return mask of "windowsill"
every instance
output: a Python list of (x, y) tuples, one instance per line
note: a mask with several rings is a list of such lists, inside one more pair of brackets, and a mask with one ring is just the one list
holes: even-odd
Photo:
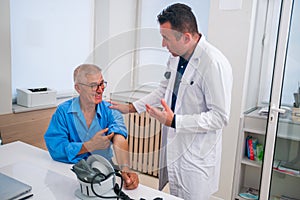
[[(145, 96), (150, 93), (150, 91), (154, 89), (155, 88), (141, 88), (143, 89), (135, 90), (124, 91), (118, 92), (114, 92), (110, 94), (110, 99), (114, 101), (120, 101), (129, 103), (137, 100)], [(58, 98), (57, 97), (56, 104), (45, 105), (41, 106), (29, 107), (22, 106), (15, 103), (12, 104), (12, 109), (13, 113), (18, 113), (27, 112), (45, 109), (54, 108), (56, 107), (63, 102), (75, 97), (74, 95), (70, 96), (66, 96)], [(106, 96), (104, 96), (103, 99), (106, 99)]]
[(16, 104), (12, 104), (12, 109), (13, 113), (18, 113), (34, 111), (39, 110), (53, 108), (57, 107), (57, 105), (61, 104), (61, 103), (70, 99), (74, 97), (73, 95), (72, 97), (58, 98), (57, 97), (56, 104), (52, 104), (39, 106), (31, 107), (27, 107)]

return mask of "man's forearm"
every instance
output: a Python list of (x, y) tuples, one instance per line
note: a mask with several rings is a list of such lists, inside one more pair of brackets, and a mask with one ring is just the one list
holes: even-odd
[[(127, 141), (123, 138), (121, 139), (123, 140), (117, 140), (119, 139), (115, 138), (114, 139), (113, 145), (117, 162), (120, 169), (120, 170), (125, 171), (129, 171), (130, 169), (129, 154), (128, 149), (128, 145)], [(119, 135), (115, 135), (118, 137), (122, 137), (124, 136)]]
[(114, 148), (116, 155), (117, 162), (119, 167), (121, 171), (128, 171), (130, 170), (130, 166), (129, 157), (128, 148), (127, 150), (123, 149), (118, 146), (114, 146)]

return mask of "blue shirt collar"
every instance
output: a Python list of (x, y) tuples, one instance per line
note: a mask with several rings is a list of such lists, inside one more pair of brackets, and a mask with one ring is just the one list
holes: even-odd
[[(70, 105), (68, 112), (69, 113), (78, 113), (76, 114), (82, 113), (80, 106), (80, 100), (79, 96), (72, 99), (71, 107)], [(99, 117), (101, 117), (100, 105), (103, 101), (101, 103), (97, 104), (96, 108), (96, 112)]]

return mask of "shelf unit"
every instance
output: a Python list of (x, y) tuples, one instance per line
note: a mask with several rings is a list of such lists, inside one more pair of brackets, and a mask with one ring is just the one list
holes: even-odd
[[(248, 159), (245, 154), (246, 150), (246, 139), (248, 135), (257, 138), (259, 143), (264, 145), (267, 125), (267, 116), (258, 114), (259, 108), (254, 108), (244, 113), (240, 121), (240, 131), (238, 149), (236, 163), (234, 190), (233, 199), (238, 200), (244, 200), (245, 198), (240, 197), (239, 193), (245, 192), (247, 188), (251, 187), (252, 188), (259, 189), (262, 169), (262, 161), (255, 161)], [(291, 121), (291, 113), (287, 112), (286, 114), (281, 116), (278, 123), (277, 137), (279, 138), (276, 145), (276, 148), (280, 148), (281, 151), (275, 151), (274, 159), (281, 160), (293, 159), (286, 156), (294, 155), (292, 157), (300, 162), (300, 123)], [(300, 188), (300, 175), (290, 174), (274, 168), (273, 169), (274, 176), (273, 177), (272, 183), (278, 191), (276, 192), (276, 196), (285, 195), (296, 196), (300, 196), (299, 186)], [(292, 143), (295, 148), (290, 149), (284, 148)], [(273, 195), (270, 199), (277, 199)]]

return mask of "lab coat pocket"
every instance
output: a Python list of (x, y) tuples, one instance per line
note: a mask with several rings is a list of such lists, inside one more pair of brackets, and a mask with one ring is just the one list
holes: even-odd
[(192, 81), (190, 81), (190, 83), (186, 81), (184, 81), (180, 86), (178, 93), (178, 96), (176, 106), (177, 107), (182, 110), (180, 111), (185, 114), (195, 114), (200, 112), (201, 104), (202, 101), (203, 103), (203, 97), (202, 92), (196, 83)]
[(196, 136), (191, 146), (188, 151), (190, 155), (190, 159), (192, 159), (200, 165), (211, 165), (215, 164), (216, 160), (216, 151), (215, 147), (217, 139), (215, 138), (216, 134), (207, 132), (205, 133), (196, 133)]

